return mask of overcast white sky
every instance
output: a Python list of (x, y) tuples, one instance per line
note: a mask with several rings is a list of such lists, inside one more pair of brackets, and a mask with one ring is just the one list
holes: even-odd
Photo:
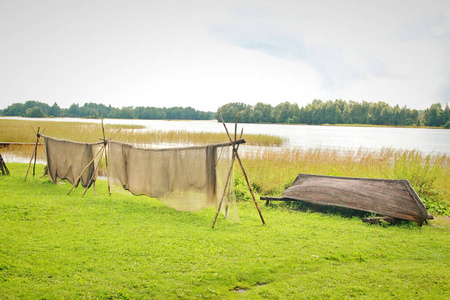
[(423, 109), (438, 101), (444, 105), (450, 101), (450, 1), (442, 0), (306, 1), (249, 1), (243, 0), (217, 1), (71, 0), (0, 0), (0, 109), (13, 103), (34, 100), (52, 104), (56, 101), (62, 108), (74, 103), (96, 102), (117, 107), (128, 106), (184, 107), (191, 106), (200, 110), (216, 111), (219, 106), (231, 102), (242, 102), (253, 105), (260, 102), (276, 105), (286, 100), (304, 106), (316, 99), (329, 100), (382, 101), (412, 108)]

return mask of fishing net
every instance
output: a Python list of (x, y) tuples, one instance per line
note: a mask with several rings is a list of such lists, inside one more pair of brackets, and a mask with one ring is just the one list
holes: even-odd
[[(45, 140), (45, 145), (47, 160), (47, 165), (49, 178), (56, 183), (58, 177), (59, 179), (66, 180), (72, 184), (76, 183), (75, 182), (86, 167), (92, 160), (100, 149), (100, 145), (98, 144), (81, 143), (67, 140), (63, 140), (52, 138), (47, 136), (43, 136)], [(96, 179), (96, 175), (95, 171), (98, 164), (98, 159), (96, 159), (84, 172), (80, 179), (81, 185), (86, 188), (91, 185)], [(78, 187), (78, 182), (74, 185)], [(92, 177), (93, 181), (89, 182)]]
[[(159, 199), (164, 204), (177, 210), (193, 212), (212, 206), (218, 207), (224, 191), (232, 161), (232, 150), (231, 146), (215, 145), (174, 148), (161, 149), (141, 148), (128, 144), (111, 141), (108, 145), (108, 170), (110, 182), (121, 186), (135, 195), (145, 195)], [(222, 213), (229, 219), (238, 220), (233, 187), (233, 176), (231, 172), (230, 183), (222, 203)]]

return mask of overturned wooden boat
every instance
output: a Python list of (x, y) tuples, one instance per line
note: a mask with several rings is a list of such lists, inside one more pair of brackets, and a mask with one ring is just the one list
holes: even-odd
[(428, 219), (432, 219), (420, 198), (412, 187), (408, 180), (374, 179), (368, 178), (362, 178), (340, 177), (304, 174), (299, 174), (291, 186), (283, 192), (282, 198), (266, 197), (261, 197), (261, 200), (269, 201), (274, 200), (283, 201), (288, 200), (298, 200), (314, 204), (339, 207), (369, 212), (398, 219), (414, 221), (421, 225)]

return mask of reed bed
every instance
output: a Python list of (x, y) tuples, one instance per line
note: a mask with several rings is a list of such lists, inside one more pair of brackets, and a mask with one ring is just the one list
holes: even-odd
[[(36, 139), (34, 132), (39, 126), (41, 129), (41, 133), (57, 138), (83, 142), (98, 142), (102, 135), (102, 129), (100, 124), (76, 122), (59, 122), (35, 120), (37, 121), (22, 120), (0, 119), (0, 142), (34, 143)], [(107, 138), (114, 137), (114, 140), (124, 142), (142, 145), (169, 144), (188, 145), (193, 145), (216, 143), (220, 143), (228, 141), (227, 133), (196, 132), (180, 131), (146, 130), (144, 126), (140, 125), (125, 125), (119, 124), (109, 125), (105, 125), (105, 134)], [(275, 136), (259, 134), (246, 134), (244, 137), (248, 145), (265, 146), (280, 146), (286, 141), (282, 138)]]
[[(229, 140), (228, 136), (224, 133), (198, 132), (193, 132), (172, 130), (168, 131), (158, 130), (153, 130), (149, 131), (145, 130), (123, 130), (119, 133), (118, 133), (114, 140), (129, 143), (141, 145), (169, 144), (188, 145), (197, 145), (215, 143), (222, 143)], [(281, 146), (285, 142), (282, 138), (268, 135), (262, 135), (248, 134), (243, 137), (248, 145), (259, 146)]]
[[(37, 142), (35, 133), (40, 126), (40, 133), (48, 135), (56, 138), (72, 140), (80, 142), (98, 142), (100, 137), (102, 137), (102, 129), (100, 123), (78, 122), (63, 122), (39, 120), (1, 119), (0, 117), (0, 142), (33, 143)], [(120, 129), (143, 129), (145, 126), (137, 125), (120, 125), (115, 124), (106, 126), (106, 135), (110, 136)]]

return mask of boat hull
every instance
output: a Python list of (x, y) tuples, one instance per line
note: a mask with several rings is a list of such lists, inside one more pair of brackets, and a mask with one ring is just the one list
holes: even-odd
[(420, 225), (426, 220), (433, 217), (428, 215), (427, 210), (423, 203), (408, 181), (404, 180), (377, 179), (365, 178), (339, 177), (305, 174), (299, 174), (291, 186), (283, 192), (283, 199), (290, 200), (299, 200), (315, 204), (348, 208), (379, 214), (405, 220), (414, 221)]

